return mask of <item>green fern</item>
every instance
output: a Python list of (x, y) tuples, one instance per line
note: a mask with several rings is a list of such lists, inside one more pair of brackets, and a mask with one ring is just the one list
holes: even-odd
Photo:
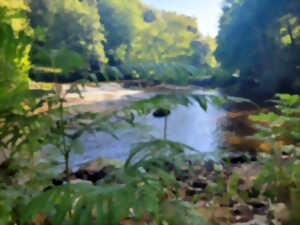
[[(124, 168), (115, 174), (115, 181), (104, 181), (95, 186), (83, 183), (74, 185), (68, 184), (53, 189), (40, 195), (32, 200), (24, 209), (24, 213), (22, 218), (23, 224), (27, 224), (36, 214), (43, 213), (54, 225), (71, 224), (108, 224), (115, 225), (125, 218), (140, 219), (146, 214), (150, 214), (152, 224), (163, 224), (163, 221), (171, 222), (167, 224), (173, 224), (173, 218), (167, 217), (168, 213), (162, 213), (167, 211), (166, 204), (175, 204), (164, 198), (166, 188), (176, 187), (176, 180), (174, 176), (168, 172), (166, 167), (164, 166), (167, 161), (176, 165), (178, 155), (183, 154), (185, 149), (192, 149), (189, 147), (178, 143), (162, 140), (154, 140), (147, 143), (142, 143), (133, 148)], [(192, 206), (186, 205), (181, 205), (184, 209), (183, 217), (187, 219), (185, 224), (208, 224), (197, 215), (192, 213)], [(176, 206), (183, 203), (177, 201)]]

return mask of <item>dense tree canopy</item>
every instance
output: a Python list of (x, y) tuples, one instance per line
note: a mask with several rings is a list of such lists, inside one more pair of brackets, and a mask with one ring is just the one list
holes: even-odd
[[(27, 35), (27, 55), (28, 65), (32, 64), (31, 77), (35, 79), (49, 81), (59, 80), (64, 81), (80, 79), (84, 73), (94, 72), (101, 77), (114, 73), (119, 70), (111, 67), (126, 65), (155, 64), (165, 64), (161, 66), (152, 68), (167, 68), (169, 64), (177, 63), (194, 66), (199, 69), (216, 67), (217, 63), (213, 55), (215, 44), (212, 38), (202, 36), (198, 29), (195, 18), (190, 17), (171, 12), (162, 11), (148, 7), (138, 0), (131, 1), (111, 0), (19, 0), (10, 1), (1, 0), (0, 4), (4, 7), (9, 8), (9, 12), (23, 11), (23, 17), (11, 19), (10, 25), (16, 37), (19, 33)], [(125, 76), (135, 77), (136, 70), (128, 70)], [(27, 70), (26, 77), (30, 67), (23, 67), (23, 70)], [(65, 66), (63, 74), (61, 68)], [(65, 76), (56, 76), (61, 73)], [(171, 71), (177, 71), (174, 67)], [(190, 74), (186, 71), (185, 75)], [(7, 17), (10, 15), (2, 15)]]
[(239, 1), (226, 0), (223, 11), (224, 13), (220, 21), (220, 31), (217, 40), (218, 47), (216, 51), (216, 57), (221, 62), (223, 67), (231, 73), (236, 72), (240, 74), (240, 86), (242, 91), (246, 85), (250, 90), (249, 94), (253, 94), (253, 92), (270, 95), (277, 91), (299, 91), (299, 79), (297, 79), (297, 73), (299, 73), (299, 66), (300, 40), (299, 1), (263, 0), (237, 0)]
[[(198, 49), (194, 48), (191, 48), (192, 43), (197, 41), (197, 39), (200, 35), (197, 28), (196, 21), (192, 18), (175, 14), (177, 13), (161, 12), (156, 12), (156, 19), (150, 23), (147, 23), (137, 36), (132, 41), (129, 54), (129, 61), (135, 61), (160, 62), (182, 60), (192, 56)], [(201, 54), (197, 60), (201, 61)], [(206, 53), (203, 50), (203, 55)], [(199, 41), (203, 46), (203, 44)]]
[[(31, 13), (29, 15), (32, 26), (36, 32), (36, 39), (33, 46), (32, 58), (34, 63), (41, 64), (46, 66), (50, 64), (49, 59), (47, 63), (47, 51), (50, 49), (61, 49), (63, 48), (70, 49), (80, 54), (85, 57), (85, 59), (93, 65), (107, 62), (104, 50), (103, 43), (105, 39), (103, 31), (103, 26), (99, 23), (100, 19), (95, 0), (85, 0), (81, 1), (73, 0), (30, 0)], [(46, 54), (46, 58), (42, 56)]]
[(125, 61), (126, 55), (129, 50), (129, 46), (135, 36), (137, 36), (140, 30), (142, 30), (145, 24), (143, 18), (143, 7), (139, 1), (140, 0), (133, 0), (131, 1), (127, 0), (123, 1), (119, 0), (98, 0), (98, 6), (99, 12), (101, 16), (101, 23), (104, 25), (106, 38), (105, 46), (106, 52), (110, 59), (112, 64), (116, 63), (120, 63)]
[(28, 86), (28, 74), (30, 67), (29, 55), (31, 46), (30, 43), (30, 39), (32, 35), (32, 30), (24, 14), (29, 9), (25, 2), (20, 0), (1, 0), (0, 3), (0, 91), (0, 104), (3, 99), (17, 95)]
[(106, 50), (112, 64), (146, 62), (160, 62), (184, 60), (187, 63), (197, 66), (206, 64), (206, 56), (210, 50), (206, 41), (202, 38), (200, 33), (197, 28), (196, 19), (170, 12), (162, 12), (143, 5), (138, 1), (125, 1), (115, 0), (111, 1), (105, 0), (98, 0), (99, 11), (101, 16), (101, 22), (104, 24), (107, 41), (105, 45)]

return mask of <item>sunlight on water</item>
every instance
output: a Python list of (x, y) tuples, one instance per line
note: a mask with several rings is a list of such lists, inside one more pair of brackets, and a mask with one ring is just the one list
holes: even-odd
[[(202, 153), (212, 153), (218, 149), (218, 145), (222, 137), (219, 127), (219, 121), (225, 115), (225, 111), (211, 104), (208, 105), (208, 111), (206, 112), (195, 102), (188, 107), (182, 106), (178, 106), (173, 109), (168, 119), (167, 135), (170, 140), (186, 144), (194, 148)], [(163, 118), (154, 118), (152, 114), (146, 116), (138, 117), (135, 121), (141, 124), (149, 126), (149, 129), (145, 129), (129, 128), (118, 131), (117, 134), (120, 140), (116, 140), (107, 134), (97, 133), (94, 135), (85, 135), (81, 138), (81, 142), (84, 149), (84, 155), (73, 155), (73, 166), (101, 157), (125, 160), (132, 146), (137, 143), (151, 139), (151, 137), (158, 138), (163, 138), (164, 120)]]

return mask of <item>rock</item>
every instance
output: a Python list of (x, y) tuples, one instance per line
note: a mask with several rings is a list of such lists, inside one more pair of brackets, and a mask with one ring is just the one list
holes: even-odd
[(159, 108), (153, 112), (153, 116), (157, 118), (160, 118), (165, 117), (169, 115), (171, 114), (169, 113), (171, 113), (169, 109)]
[(189, 187), (186, 189), (186, 196), (190, 196), (191, 197), (195, 195), (199, 194), (203, 192), (203, 189), (199, 188), (195, 188)]
[(52, 184), (55, 186), (59, 186), (63, 184), (64, 180), (62, 179), (61, 179), (56, 178), (52, 179)]
[(267, 216), (263, 215), (254, 215), (253, 219), (247, 222), (242, 223), (244, 222), (239, 223), (241, 222), (235, 223), (230, 223), (233, 225), (264, 225), (271, 224), (268, 221), (268, 220)]
[(230, 163), (231, 164), (242, 164), (247, 162), (248, 161), (248, 157), (244, 155), (233, 155), (226, 158), (223, 158), (223, 161), (226, 162)]
[(80, 167), (79, 170), (94, 171), (99, 171), (103, 169), (104, 167), (109, 166), (114, 166), (116, 168), (120, 168), (121, 166), (121, 162), (116, 160), (112, 160), (100, 158), (101, 159), (94, 160), (87, 163)]
[(82, 184), (80, 183), (91, 184), (92, 186), (93, 183), (87, 180), (75, 179), (73, 180), (71, 180), (70, 183), (73, 184)]
[(244, 223), (249, 221), (253, 219), (253, 213), (251, 209), (248, 205), (242, 205), (240, 204), (233, 207), (232, 213), (233, 217), (231, 222), (235, 223), (239, 222), (240, 223)]
[(283, 203), (276, 203), (278, 204), (273, 204), (271, 207), (271, 211), (272, 211), (276, 220), (282, 223), (283, 223), (287, 222), (290, 218), (290, 215), (289, 210), (285, 204)]
[(47, 192), (53, 189), (53, 186), (48, 186), (42, 190), (44, 191), (42, 192)]
[(113, 173), (120, 165), (117, 161), (101, 159), (99, 159), (90, 162), (82, 166), (78, 171), (73, 174), (77, 179), (86, 180), (90, 181), (94, 183), (104, 178), (108, 175)]
[(251, 205), (253, 207), (253, 211), (255, 214), (259, 214), (264, 215), (266, 212), (268, 208), (268, 205), (266, 203), (259, 201), (255, 200), (251, 200), (253, 201), (248, 202), (248, 205)]
[(102, 169), (98, 171), (84, 170), (80, 170), (75, 173), (74, 172), (75, 177), (80, 179), (83, 180), (87, 180), (92, 182), (95, 183), (100, 180), (104, 178), (109, 174), (113, 172), (115, 169), (115, 167), (111, 166), (107, 166)]
[(193, 181), (191, 186), (194, 188), (199, 188), (203, 190), (207, 187), (207, 181), (200, 179), (196, 179), (198, 180)]

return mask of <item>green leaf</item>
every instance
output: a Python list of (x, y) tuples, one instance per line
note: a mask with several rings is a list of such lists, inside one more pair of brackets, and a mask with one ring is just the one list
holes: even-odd
[(197, 101), (201, 108), (205, 111), (207, 111), (208, 105), (208, 104), (207, 100), (205, 96), (195, 95), (191, 96)]

